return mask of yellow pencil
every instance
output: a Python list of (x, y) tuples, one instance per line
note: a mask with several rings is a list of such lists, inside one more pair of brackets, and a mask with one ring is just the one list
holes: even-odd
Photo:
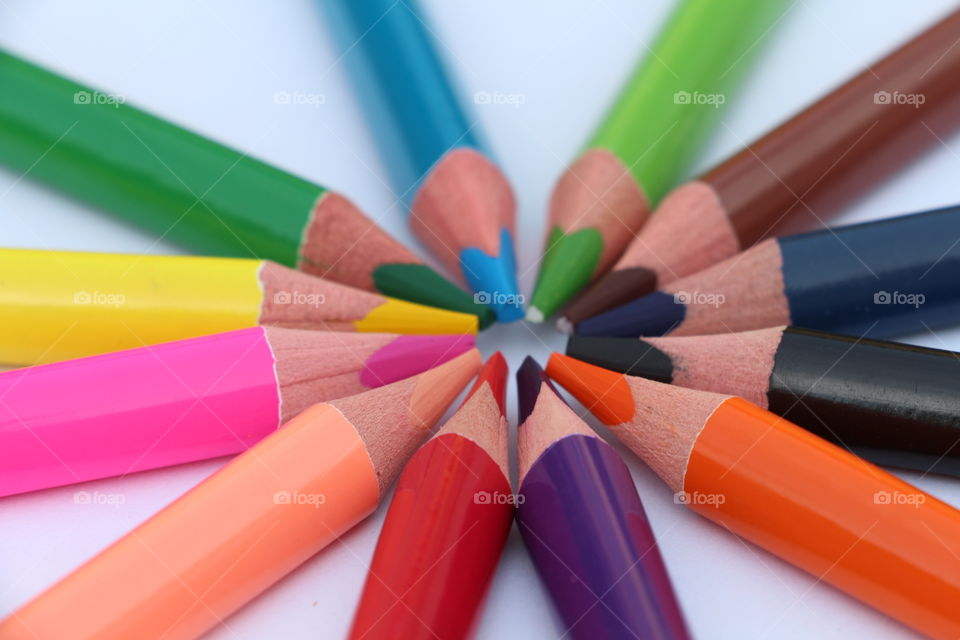
[(151, 256), (0, 248), (0, 363), (25, 365), (62, 360), (253, 326), (258, 324), (326, 330), (423, 334), (476, 333), (477, 316), (419, 305), (348, 287), (262, 260), (181, 256)]

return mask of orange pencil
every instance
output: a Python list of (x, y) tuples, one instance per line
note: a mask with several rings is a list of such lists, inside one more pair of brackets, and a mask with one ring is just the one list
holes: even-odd
[(205, 633), (370, 514), (399, 472), (402, 465), (480, 366), (479, 352), (474, 349), (430, 371), (375, 390), (311, 407), (0, 623), (0, 638), (7, 640), (97, 640), (138, 638), (191, 639)]
[(740, 398), (671, 386), (614, 372), (554, 353), (546, 371), (584, 404), (661, 477), (692, 510), (912, 628), (933, 638), (958, 638), (960, 630), (960, 511), (867, 462)]

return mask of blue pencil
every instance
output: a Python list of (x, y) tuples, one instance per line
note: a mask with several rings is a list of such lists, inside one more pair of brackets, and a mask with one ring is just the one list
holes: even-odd
[(588, 336), (636, 336), (716, 334), (787, 325), (857, 336), (883, 338), (919, 333), (960, 322), (960, 205), (942, 209), (765, 241), (702, 272), (675, 281), (664, 289), (576, 324), (575, 333)]
[(409, 210), (411, 228), (436, 257), (469, 285), (479, 302), (491, 305), (502, 323), (523, 317), (522, 301), (518, 292), (513, 241), (515, 201), (509, 184), (491, 159), (477, 131), (477, 122), (464, 111), (435, 47), (435, 39), (414, 2), (390, 0), (326, 0), (321, 3), (327, 10), (333, 31), (354, 84), (392, 172), (396, 190)]

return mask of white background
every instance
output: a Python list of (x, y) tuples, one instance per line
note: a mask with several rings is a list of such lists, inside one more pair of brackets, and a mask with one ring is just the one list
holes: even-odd
[[(411, 244), (375, 148), (337, 61), (318, 6), (309, 0), (239, 1), (92, 2), (5, 0), (0, 3), (0, 45), (261, 158), (347, 194), (396, 236)], [(428, 1), (427, 12), (468, 97), (478, 90), (520, 95), (523, 105), (477, 105), (475, 111), (517, 192), (519, 202), (518, 245), (523, 288), (529, 295), (536, 269), (547, 197), (554, 180), (585, 140), (635, 60), (648, 47), (672, 2), (665, 0), (491, 0), (479, 1)], [(913, 637), (908, 630), (674, 504), (670, 492), (651, 472), (627, 456), (693, 634), (702, 638)], [(687, 177), (717, 162), (947, 11), (952, 2), (929, 0), (799, 0), (771, 39), (742, 90), (731, 98), (715, 136)], [(122, 506), (74, 504), (74, 486), (0, 500), (0, 614), (11, 611), (222, 465), (222, 459), (89, 484), (81, 489), (121, 495)], [(210, 637), (221, 639), (340, 637), (347, 631), (383, 516), (384, 509), (214, 630)], [(179, 250), (7, 171), (0, 171), (0, 241), (1, 245), (176, 254)], [(477, 629), (479, 638), (559, 638), (564, 634), (514, 530)], [(960, 138), (955, 136), (837, 217), (846, 223), (960, 202)], [(520, 323), (487, 331), (479, 340), (485, 352), (504, 349), (513, 368), (530, 352), (541, 360), (564, 343), (549, 327), (532, 328)], [(953, 505), (960, 505), (960, 480), (904, 473), (905, 477)], [(275, 92), (322, 93), (323, 106), (274, 104)], [(960, 331), (909, 338), (919, 344), (960, 349)]]

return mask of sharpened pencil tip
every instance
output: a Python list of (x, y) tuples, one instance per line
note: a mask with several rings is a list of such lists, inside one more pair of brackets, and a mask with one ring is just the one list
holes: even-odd
[(611, 337), (662, 336), (668, 334), (684, 322), (687, 308), (681, 298), (670, 293), (659, 291), (636, 299), (619, 307), (580, 322), (575, 325), (575, 334), (584, 336)]
[(569, 336), (573, 335), (574, 331), (574, 324), (570, 320), (565, 317), (560, 317), (556, 322), (556, 328), (560, 333), (564, 335)]
[(538, 307), (530, 306), (526, 311), (525, 317), (526, 321), (533, 323), (539, 324), (544, 322), (545, 317), (542, 311)]

